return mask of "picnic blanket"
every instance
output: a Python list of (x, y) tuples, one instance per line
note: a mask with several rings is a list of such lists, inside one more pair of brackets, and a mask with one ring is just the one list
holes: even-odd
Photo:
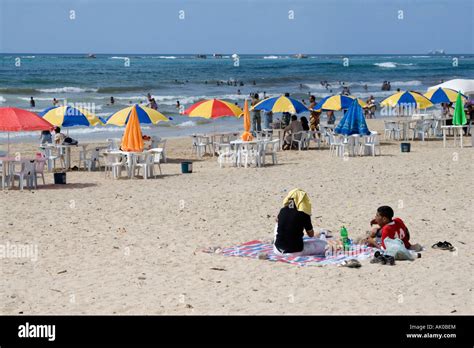
[[(313, 256), (284, 256), (276, 255), (273, 251), (273, 245), (269, 243), (264, 243), (258, 240), (253, 240), (240, 245), (221, 249), (220, 254), (227, 256), (235, 256), (253, 258), (257, 258), (264, 253), (266, 254), (266, 259), (270, 261), (278, 261), (300, 266), (307, 266), (311, 265), (320, 266), (334, 264), (340, 264), (350, 259), (357, 259), (359, 260), (369, 258), (377, 249), (362, 245), (357, 244), (351, 245), (350, 249), (346, 251), (340, 251), (333, 253), (328, 253), (325, 257)], [(216, 252), (212, 251), (202, 250), (205, 252)], [(306, 237), (303, 239), (310, 239)]]

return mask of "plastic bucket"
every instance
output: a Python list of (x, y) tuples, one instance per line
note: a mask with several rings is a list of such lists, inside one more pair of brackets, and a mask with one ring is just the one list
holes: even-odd
[(410, 152), (411, 146), (411, 144), (409, 143), (401, 143), (401, 152)]
[(182, 173), (192, 173), (192, 162), (181, 162), (181, 167)]
[(66, 184), (66, 173), (54, 173), (54, 184)]

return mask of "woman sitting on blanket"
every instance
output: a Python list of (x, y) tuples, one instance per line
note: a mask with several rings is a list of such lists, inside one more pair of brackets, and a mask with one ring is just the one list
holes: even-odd
[(280, 211), (277, 218), (277, 223), (275, 227), (274, 249), (274, 253), (278, 255), (305, 256), (311, 255), (320, 256), (325, 256), (326, 251), (328, 244), (326, 240), (318, 239), (303, 240), (304, 230), (309, 237), (314, 237), (315, 234), (311, 222), (311, 203), (306, 192), (299, 189), (293, 189), (283, 201), (283, 207)]

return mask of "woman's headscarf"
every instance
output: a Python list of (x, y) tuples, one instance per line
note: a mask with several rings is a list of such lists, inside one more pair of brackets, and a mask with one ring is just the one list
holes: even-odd
[(286, 198), (284, 199), (283, 204), (284, 207), (288, 206), (290, 202), (290, 200), (293, 200), (296, 206), (296, 210), (306, 213), (307, 215), (311, 215), (311, 202), (306, 192), (300, 189), (296, 188), (289, 192)]

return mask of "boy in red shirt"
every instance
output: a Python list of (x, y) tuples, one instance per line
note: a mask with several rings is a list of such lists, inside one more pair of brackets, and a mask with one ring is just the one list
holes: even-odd
[[(388, 206), (382, 206), (377, 209), (376, 217), (371, 221), (371, 225), (376, 224), (381, 227), (378, 229), (373, 229), (370, 236), (367, 240), (369, 245), (371, 245), (385, 249), (384, 241), (386, 237), (393, 239), (397, 238), (402, 240), (406, 248), (409, 249), (411, 248), (410, 239), (410, 235), (408, 229), (400, 218), (393, 218), (394, 212), (392, 208)], [(381, 243), (379, 244), (376, 239), (378, 237), (381, 239)]]

